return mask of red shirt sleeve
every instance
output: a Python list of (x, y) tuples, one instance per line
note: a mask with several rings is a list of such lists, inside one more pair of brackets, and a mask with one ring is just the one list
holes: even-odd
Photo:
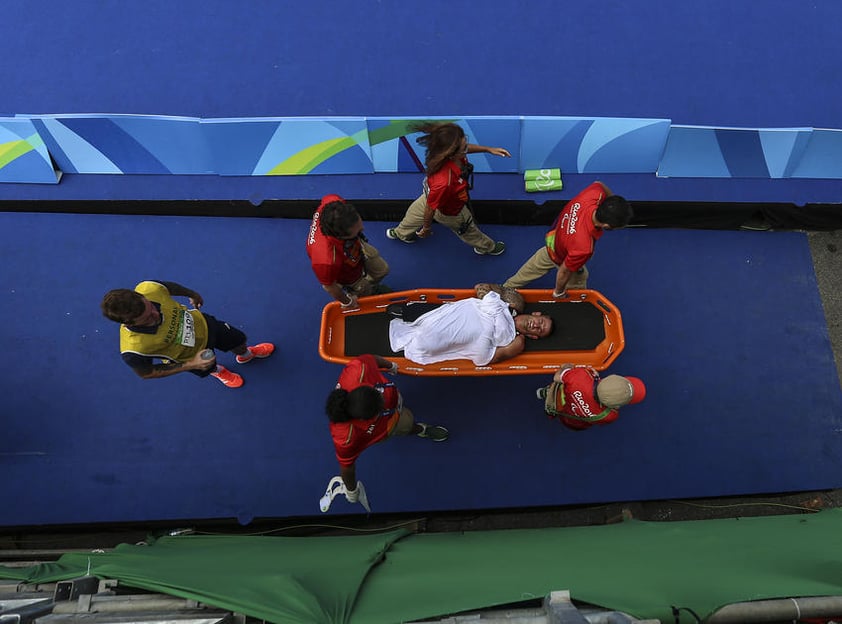
[(334, 249), (324, 250), (324, 254), (320, 257), (314, 255), (311, 261), (312, 269), (320, 284), (325, 285), (330, 285), (338, 282), (342, 267), (342, 263), (332, 262), (322, 262), (321, 259), (329, 259), (330, 255), (335, 255), (335, 250)]
[(444, 198), (447, 194), (449, 185), (448, 180), (448, 175), (449, 169), (445, 166), (438, 171), (428, 177), (427, 180), (428, 191), (426, 199), (430, 208), (437, 210), (441, 207)]
[(576, 272), (587, 263), (593, 254), (594, 247), (593, 240), (589, 238), (588, 243), (584, 244), (578, 244), (574, 243), (568, 250), (568, 254), (564, 261), (564, 266), (568, 268), (571, 272)]

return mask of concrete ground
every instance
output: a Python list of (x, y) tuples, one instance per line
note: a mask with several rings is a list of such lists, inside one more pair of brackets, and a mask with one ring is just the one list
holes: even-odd
[(842, 291), (840, 287), (840, 279), (842, 275), (842, 233), (837, 230), (827, 232), (809, 232), (809, 238), (814, 267), (823, 304), (827, 325), (841, 384), (842, 384), (842, 366), (840, 366), (840, 357), (842, 353)]

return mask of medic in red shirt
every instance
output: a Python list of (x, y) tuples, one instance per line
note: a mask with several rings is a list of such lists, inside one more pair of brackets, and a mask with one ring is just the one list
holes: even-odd
[(586, 288), (588, 275), (585, 264), (593, 254), (595, 242), (600, 238), (605, 230), (620, 229), (627, 226), (633, 215), (632, 206), (622, 197), (611, 193), (607, 186), (598, 181), (591, 184), (566, 204), (545, 237), (545, 244), (529, 259), (502, 285), (514, 288), (521, 288), (553, 270), (557, 270), (553, 296), (557, 298), (566, 296), (566, 288)]
[(395, 384), (383, 376), (381, 369), (394, 375), (398, 369), (397, 365), (380, 356), (364, 354), (350, 361), (343, 370), (336, 386), (327, 399), (326, 410), (341, 477), (346, 489), (346, 497), (349, 502), (357, 502), (359, 496), (355, 468), (355, 461), (366, 448), (392, 436), (413, 435), (438, 442), (447, 440), (449, 433), (446, 428), (414, 421), (413, 413), (403, 404), (403, 399)]
[(389, 272), (389, 266), (376, 249), (369, 244), (363, 233), (363, 223), (355, 207), (336, 194), (325, 195), (313, 216), (306, 243), (306, 247), (315, 275), (325, 290), (346, 308), (357, 307), (357, 297), (391, 291), (381, 281)]
[(431, 122), (412, 127), (411, 130), (425, 133), (416, 141), (426, 148), (425, 163), (426, 177), (423, 184), (423, 193), (410, 206), (401, 222), (395, 227), (386, 229), (386, 237), (408, 243), (431, 236), (433, 220), (448, 228), (479, 255), (501, 255), (505, 250), (505, 244), (500, 241), (496, 242), (478, 228), (470, 208), (469, 192), (472, 187), (473, 167), (466, 157), (469, 153), (486, 153), (508, 158), (512, 156), (505, 148), (483, 146), (469, 143), (463, 129), (455, 123)]
[(601, 379), (599, 373), (589, 366), (575, 366), (571, 364), (565, 364), (556, 372), (550, 385), (537, 389), (537, 397), (545, 402), (545, 411), (550, 418), (557, 418), (570, 429), (579, 430), (587, 429), (593, 425), (605, 425), (618, 419), (620, 407), (641, 402), (646, 396), (646, 387), (639, 378), (611, 375)]

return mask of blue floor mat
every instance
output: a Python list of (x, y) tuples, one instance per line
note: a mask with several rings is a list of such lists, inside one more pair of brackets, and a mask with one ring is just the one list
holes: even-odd
[[(5, 503), (0, 509), (0, 526), (173, 519), (282, 517), (318, 514), (318, 500), (329, 478), (338, 473), (322, 406), (340, 370), (317, 356), (320, 311), (328, 299), (311, 273), (303, 246), (309, 222), (298, 220), (116, 216), (8, 213), (0, 215), (3, 297), (0, 301), (8, 352), (3, 388), (3, 434), (0, 441)], [(642, 377), (649, 387), (646, 402), (624, 408), (617, 423), (575, 433), (546, 418), (533, 394), (545, 377), (421, 379), (400, 376), (397, 382), (418, 419), (447, 425), (452, 438), (442, 445), (414, 438), (392, 440), (366, 451), (357, 465), (375, 513), (536, 506), (821, 489), (842, 486), (838, 445), (842, 400), (805, 234), (636, 229), (605, 233), (590, 264), (591, 287), (601, 291), (622, 310), (627, 345), (612, 371)], [(279, 347), (273, 358), (238, 367), (226, 353), (219, 360), (243, 373), (247, 384), (238, 391), (187, 374), (145, 382), (119, 360), (117, 326), (101, 316), (97, 305), (107, 289), (132, 286), (145, 278), (177, 281), (201, 292), (208, 312), (245, 329), (252, 342), (271, 340)], [(483, 229), (509, 246), (501, 257), (479, 257), (444, 229), (411, 247), (384, 238), (384, 223), (369, 223), (366, 233), (393, 267), (388, 282), (395, 290), (419, 287), (469, 287), (479, 281), (503, 281), (541, 244), (543, 227), (488, 226)], [(331, 513), (360, 511), (338, 499)], [(550, 275), (534, 286), (552, 287)]]

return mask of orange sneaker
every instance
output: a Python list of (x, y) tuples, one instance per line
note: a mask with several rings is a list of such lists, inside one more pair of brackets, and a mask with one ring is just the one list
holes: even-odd
[(243, 378), (239, 375), (230, 371), (221, 365), (218, 365), (216, 372), (211, 373), (211, 375), (223, 383), (226, 387), (233, 388), (238, 388), (242, 386), (244, 382)]
[(248, 350), (246, 355), (237, 355), (235, 359), (240, 365), (248, 362), (255, 358), (267, 358), (274, 352), (275, 346), (269, 342), (247, 347)]

